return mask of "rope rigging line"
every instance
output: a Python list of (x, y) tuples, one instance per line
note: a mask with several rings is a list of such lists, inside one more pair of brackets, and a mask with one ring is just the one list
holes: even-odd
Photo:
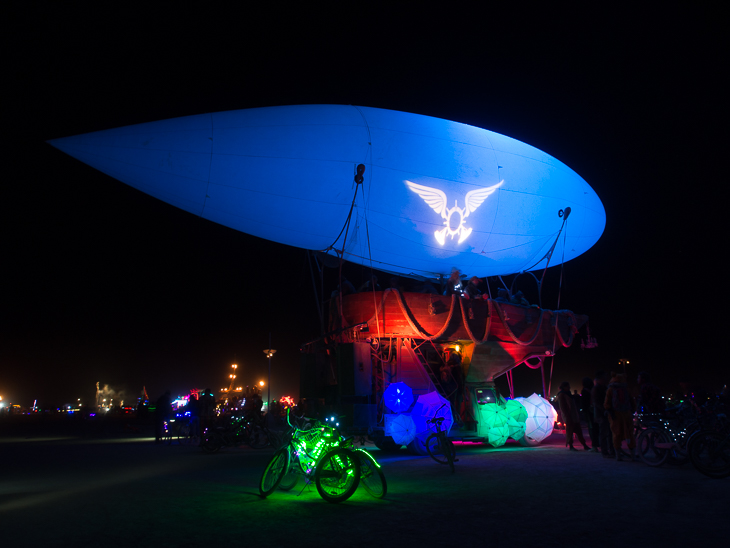
[[(356, 201), (357, 194), (359, 183), (356, 186), (352, 201), (348, 215), (344, 224), (340, 232), (332, 244), (325, 249), (320, 251), (324, 253), (330, 250), (334, 249), (338, 254), (340, 254), (338, 249), (334, 247), (337, 242), (345, 231), (349, 226), (353, 209)], [(342, 254), (344, 254), (344, 247), (345, 243), (343, 242)], [(346, 239), (346, 233), (345, 236)]]
[(494, 305), (502, 323), (511, 339), (517, 344), (521, 346), (531, 346), (541, 331), (541, 325), (543, 320), (544, 310), (540, 309), (539, 318), (532, 337), (527, 341), (523, 341), (515, 335), (509, 326), (505, 317), (504, 312), (499, 304), (495, 302)]
[[(339, 293), (338, 297), (339, 311), (340, 318), (343, 318), (342, 305), (342, 268), (344, 260), (344, 254), (346, 246), (346, 242), (352, 215), (357, 196), (358, 189), (364, 180), (363, 175), (365, 171), (365, 166), (359, 163), (356, 167), (356, 173), (354, 177), (354, 181), (356, 185), (350, 209), (345, 223), (337, 237), (331, 245), (324, 251), (325, 253), (331, 249), (335, 250), (339, 257), (338, 287)], [(343, 243), (341, 251), (334, 247), (344, 231)]]
[(411, 313), (398, 290), (393, 288), (389, 288), (383, 291), (383, 295), (380, 302), (377, 306), (374, 315), (366, 323), (370, 324), (380, 313), (389, 294), (395, 293), (397, 301), (404, 316), (410, 327), (421, 339), (430, 340), (439, 338), (447, 329), (453, 317), (455, 306), (456, 295), (452, 295), (452, 301), (448, 316), (442, 328), (436, 334), (430, 335), (419, 328), (415, 323), (416, 319), (411, 317)]
[(487, 318), (484, 336), (482, 339), (478, 339), (474, 336), (468, 323), (464, 308), (464, 304), (463, 299), (459, 299), (461, 310), (463, 323), (467, 333), (474, 344), (484, 344), (487, 340), (490, 332), (492, 317), (492, 302), (489, 300), (487, 300), (488, 307)]
[[(375, 284), (373, 282), (373, 274), (372, 259), (370, 242), (369, 235), (369, 229), (367, 215), (367, 209), (365, 209), (365, 215), (366, 235), (368, 248), (368, 252), (370, 264), (370, 280), (373, 298), (374, 307), (377, 307)], [(379, 318), (376, 312), (376, 324), (378, 337), (380, 337), (380, 331)], [(364, 190), (363, 192), (363, 200), (364, 198)]]
[(514, 399), (514, 384), (512, 374), (512, 370), (509, 370), (506, 372), (506, 376), (510, 393), (510, 399)]
[[(569, 310), (560, 310), (558, 311), (554, 311), (555, 315), (551, 321), (555, 326), (555, 335), (563, 347), (570, 347), (573, 343), (575, 334), (578, 332), (577, 326), (577, 321), (573, 312)], [(560, 315), (564, 315), (568, 317), (568, 327), (570, 331), (570, 335), (568, 341), (565, 340), (559, 328), (559, 321)], [(553, 354), (555, 351), (556, 345), (554, 341)]]
[[(555, 358), (556, 342), (557, 338), (560, 337), (561, 343), (564, 346), (568, 346), (573, 343), (574, 333), (571, 329), (570, 343), (566, 345), (560, 333), (558, 322), (559, 318), (559, 312), (556, 310), (555, 325), (555, 333), (553, 345), (550, 374), (548, 385), (548, 395), (551, 388)], [(559, 284), (558, 299), (556, 308), (559, 309), (561, 296), (563, 275), (565, 260), (565, 247), (567, 236), (567, 227), (564, 236), (564, 241), (561, 260), (561, 272)], [(561, 226), (561, 232), (566, 225), (570, 211), (569, 206), (565, 211), (563, 222), (563, 226)], [(572, 315), (573, 327), (575, 330), (575, 319)], [(558, 238), (553, 245), (553, 249), (557, 242)], [(544, 270), (542, 278), (546, 275)]]

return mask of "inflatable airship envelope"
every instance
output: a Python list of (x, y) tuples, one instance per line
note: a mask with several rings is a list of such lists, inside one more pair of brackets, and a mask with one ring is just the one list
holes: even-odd
[[(53, 146), (103, 172), (154, 197), (206, 219), (268, 240), (307, 249), (341, 253), (346, 260), (397, 274), (429, 276), (449, 273), (452, 267), (480, 277), (542, 268), (565, 220), (565, 229), (557, 243), (550, 264), (555, 265), (584, 253), (598, 240), (605, 226), (605, 211), (597, 195), (579, 175), (550, 155), (521, 142), (484, 129), (432, 117), (373, 108), (336, 105), (302, 105), (252, 109), (197, 115), (90, 133), (49, 141)], [(346, 238), (341, 235), (349, 217)], [(569, 221), (563, 214), (570, 208)]]

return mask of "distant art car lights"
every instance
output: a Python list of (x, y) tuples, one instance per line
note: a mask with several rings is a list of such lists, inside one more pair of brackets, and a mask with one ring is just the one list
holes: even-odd
[(540, 442), (552, 434), (554, 423), (557, 418), (557, 413), (551, 403), (537, 394), (533, 393), (529, 398), (515, 398), (515, 400), (522, 404), (525, 408), (527, 412), (527, 416), (525, 433), (525, 437), (529, 438), (536, 442)]

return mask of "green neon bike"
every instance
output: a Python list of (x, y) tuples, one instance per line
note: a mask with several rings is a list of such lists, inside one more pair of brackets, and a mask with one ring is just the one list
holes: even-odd
[(351, 438), (344, 438), (340, 433), (335, 421), (322, 424), (307, 418), (309, 428), (303, 429), (292, 425), (287, 414), (287, 419), (291, 428), (288, 434), (289, 442), (276, 452), (267, 466), (262, 476), (259, 487), (261, 496), (266, 497), (278, 488), (287, 491), (293, 489), (303, 475), (307, 483), (314, 482), (320, 495), (326, 501), (336, 503), (346, 500), (353, 494), (361, 482), (368, 493), (377, 498), (382, 498), (387, 492), (387, 483), (380, 467), (373, 457), (363, 449), (355, 449)]

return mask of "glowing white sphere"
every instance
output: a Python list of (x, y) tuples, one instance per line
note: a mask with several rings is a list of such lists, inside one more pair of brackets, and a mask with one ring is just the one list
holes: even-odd
[(525, 407), (527, 414), (525, 433), (525, 437), (529, 438), (534, 441), (539, 442), (548, 437), (553, 432), (554, 423), (557, 418), (557, 412), (549, 401), (534, 393), (528, 398), (514, 398), (518, 401)]

